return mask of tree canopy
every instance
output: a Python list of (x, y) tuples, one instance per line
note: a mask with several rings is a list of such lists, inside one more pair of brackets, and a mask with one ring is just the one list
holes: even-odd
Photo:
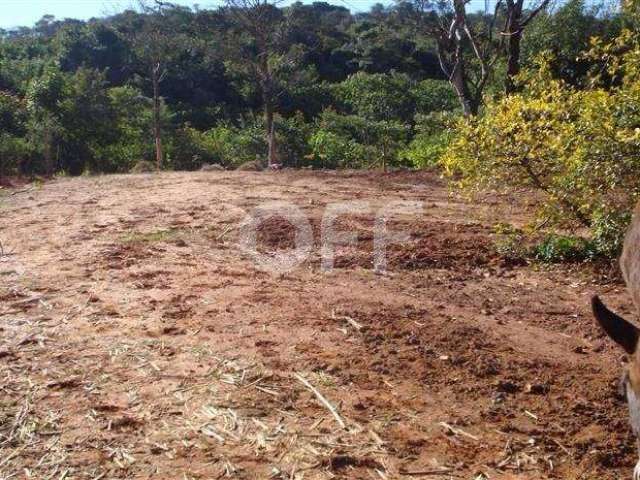
[[(573, 0), (553, 10), (543, 2), (535, 9), (510, 0), (487, 12), (473, 11), (468, 3), (401, 0), (387, 8), (377, 4), (368, 12), (354, 14), (344, 7), (321, 2), (280, 7), (265, 0), (231, 0), (217, 9), (194, 9), (163, 3), (85, 22), (45, 16), (33, 26), (0, 33), (0, 173), (123, 172), (140, 160), (157, 161), (160, 168), (196, 168), (205, 161), (234, 164), (251, 157), (289, 165), (325, 165), (325, 159), (339, 154), (325, 151), (332, 145), (342, 152), (349, 144), (360, 165), (377, 164), (375, 157), (388, 155), (393, 142), (391, 164), (404, 165), (419, 157), (414, 140), (431, 152), (427, 144), (441, 145), (445, 114), (478, 113), (487, 98), (504, 94), (505, 77), (534, 64), (538, 55), (551, 51), (553, 75), (580, 87), (596, 62), (580, 55), (593, 36), (614, 39), (624, 23), (621, 13)], [(514, 70), (509, 46), (505, 39), (518, 24), (518, 70)], [(238, 142), (248, 148), (236, 158), (228, 154), (238, 148), (225, 142)]]

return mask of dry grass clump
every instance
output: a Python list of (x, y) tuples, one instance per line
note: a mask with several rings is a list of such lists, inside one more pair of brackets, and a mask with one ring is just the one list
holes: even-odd
[(220, 171), (224, 171), (226, 170), (222, 165), (218, 164), (205, 164), (199, 169), (204, 172)]
[[(314, 374), (293, 374), (283, 377), (265, 369), (261, 365), (219, 359), (210, 372), (210, 382), (198, 384), (181, 392), (184, 402), (183, 425), (175, 425), (174, 433), (179, 432), (182, 439), (201, 451), (219, 455), (217, 465), (220, 475), (235, 475), (255, 463), (264, 467), (269, 478), (330, 478), (334, 470), (361, 468), (381, 474), (377, 478), (387, 478), (387, 453), (378, 434), (342, 417), (332, 405), (334, 412), (330, 411), (307, 386), (301, 383), (299, 378), (304, 378), (309, 385), (316, 379)], [(343, 419), (344, 426), (335, 421), (336, 415)], [(321, 394), (328, 403), (326, 396)]]
[(237, 167), (237, 170), (242, 171), (263, 171), (264, 169), (263, 165), (262, 164), (259, 160), (252, 160), (254, 161), (250, 161), (243, 163)]
[(28, 478), (53, 478), (66, 470), (65, 463), (68, 456), (63, 445), (59, 444), (61, 432), (60, 421), (62, 413), (39, 407), (38, 400), (46, 386), (39, 385), (23, 374), (19, 375), (9, 369), (2, 368), (2, 389), (3, 397), (0, 408), (0, 478), (7, 479), (14, 477), (20, 472)]
[(139, 161), (131, 168), (130, 173), (136, 174), (147, 173), (151, 173), (157, 171), (156, 165), (149, 161)]

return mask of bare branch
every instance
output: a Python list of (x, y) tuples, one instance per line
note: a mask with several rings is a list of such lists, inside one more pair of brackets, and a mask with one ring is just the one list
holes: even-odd
[(521, 29), (525, 27), (543, 10), (549, 5), (550, 1), (551, 0), (543, 0), (541, 4), (536, 8), (530, 12), (530, 13), (525, 20), (521, 21), (520, 24)]

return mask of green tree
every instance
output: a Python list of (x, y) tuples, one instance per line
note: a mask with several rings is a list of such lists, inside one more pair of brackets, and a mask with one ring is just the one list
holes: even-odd
[(160, 171), (164, 158), (162, 136), (163, 131), (162, 114), (161, 84), (165, 80), (171, 59), (178, 53), (181, 44), (179, 35), (180, 27), (172, 20), (176, 20), (166, 15), (168, 5), (163, 2), (156, 0), (154, 4), (141, 3), (143, 15), (132, 16), (133, 23), (124, 32), (136, 60), (138, 67), (137, 71), (150, 82), (152, 91), (153, 105), (153, 134), (156, 158), (156, 168)]
[(370, 74), (363, 72), (358, 72), (336, 86), (338, 99), (354, 114), (376, 121), (393, 120), (408, 122), (412, 120), (415, 112), (416, 99), (414, 95), (415, 83), (406, 75), (393, 72), (386, 74)]
[(283, 41), (286, 35), (287, 22), (283, 12), (268, 0), (226, 0), (230, 17), (234, 20), (235, 26), (232, 38), (233, 52), (234, 58), (240, 62), (233, 62), (236, 69), (240, 70), (255, 82), (261, 95), (264, 113), (265, 133), (268, 146), (267, 160), (270, 166), (277, 164), (277, 150), (275, 130), (275, 117), (277, 102), (281, 89), (278, 80), (277, 70), (296, 64), (296, 54), (288, 55), (286, 45)]
[(64, 133), (62, 124), (64, 113), (62, 102), (66, 96), (66, 82), (64, 76), (55, 65), (49, 65), (40, 76), (31, 82), (26, 93), (27, 109), (29, 113), (29, 137), (36, 149), (42, 154), (43, 161), (42, 167), (45, 173), (52, 174), (61, 166), (58, 146)]
[(522, 54), (523, 64), (527, 67), (534, 67), (537, 58), (541, 53), (547, 51), (553, 55), (548, 59), (554, 76), (578, 86), (583, 85), (594, 62), (590, 59), (584, 57), (582, 53), (590, 48), (591, 38), (613, 39), (619, 32), (621, 23), (619, 18), (608, 14), (605, 5), (594, 3), (588, 5), (582, 0), (570, 0), (554, 11), (543, 11), (530, 25), (527, 30), (527, 41), (523, 43)]
[(0, 91), (0, 177), (17, 173), (25, 167), (31, 156), (31, 149), (25, 137), (27, 130), (27, 114), (25, 102), (19, 98), (7, 92)]

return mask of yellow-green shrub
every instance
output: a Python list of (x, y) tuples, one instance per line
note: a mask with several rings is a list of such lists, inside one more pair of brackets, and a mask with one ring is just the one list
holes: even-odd
[(624, 231), (640, 192), (640, 82), (637, 65), (629, 65), (638, 61), (640, 49), (637, 36), (625, 34), (630, 44), (624, 58), (617, 64), (617, 72), (625, 78), (614, 88), (606, 89), (594, 81), (594, 87), (587, 90), (578, 90), (552, 78), (543, 63), (535, 73), (527, 78), (523, 92), (489, 103), (481, 117), (461, 120), (457, 126), (457, 134), (444, 155), (442, 161), (448, 173), (457, 175), (461, 184), (466, 187), (529, 187), (542, 191), (545, 199), (541, 211), (549, 225), (579, 226), (588, 228), (595, 243), (603, 254), (614, 255), (619, 249)]

